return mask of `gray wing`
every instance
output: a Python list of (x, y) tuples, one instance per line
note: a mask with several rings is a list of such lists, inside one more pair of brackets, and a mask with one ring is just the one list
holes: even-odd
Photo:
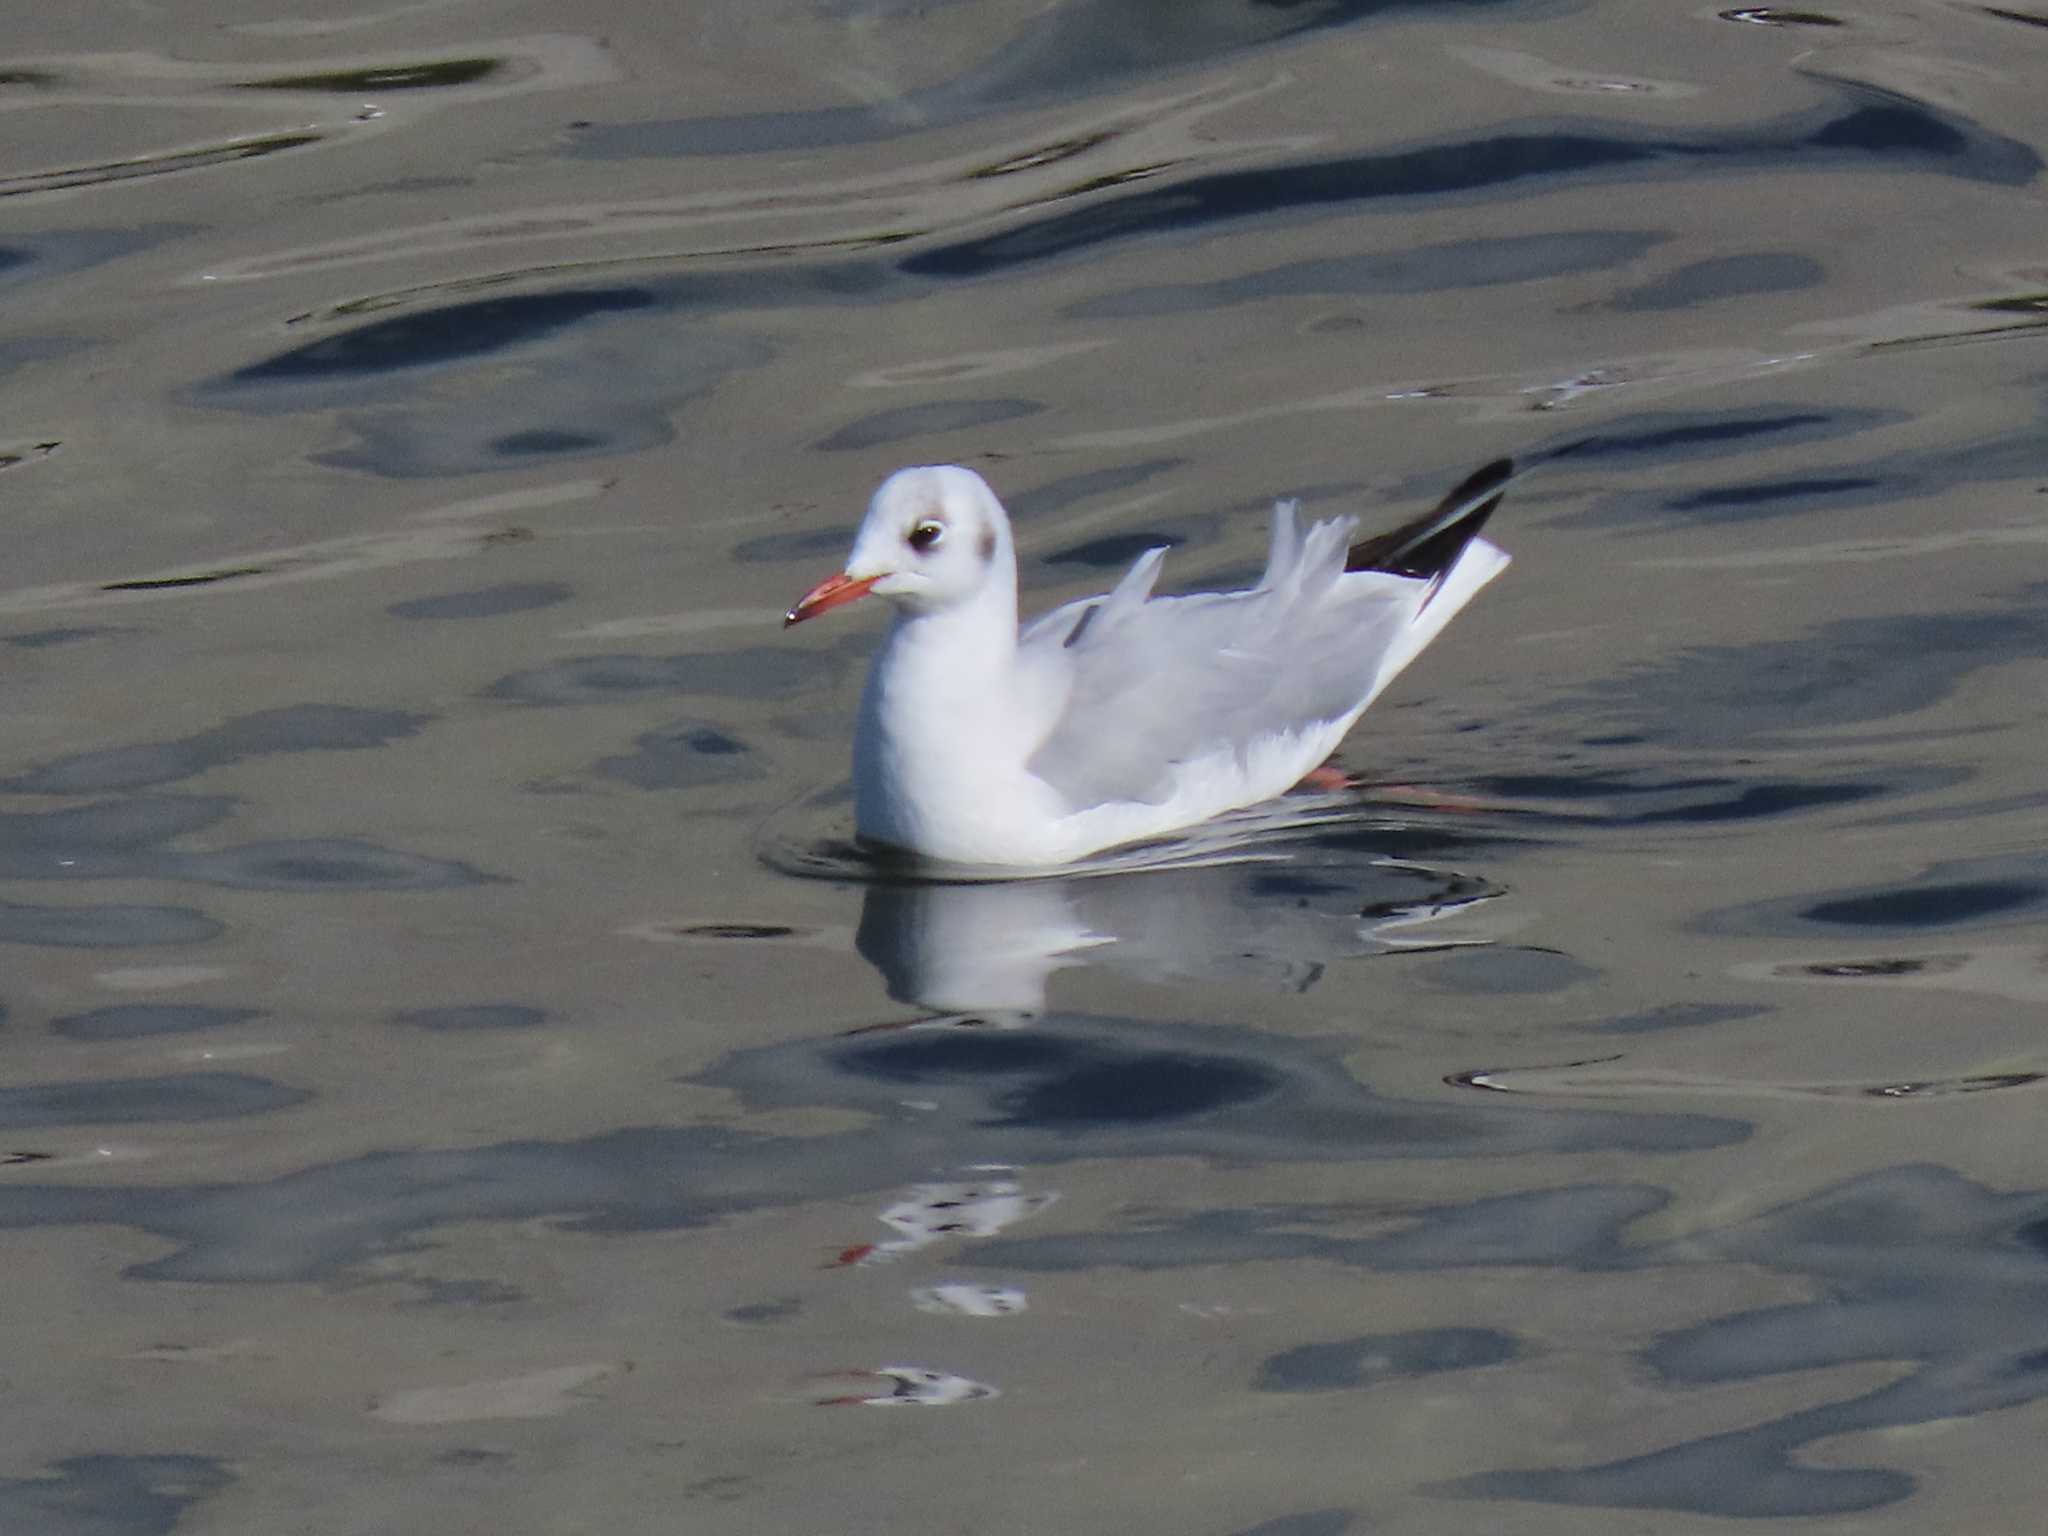
[(1228, 748), (1241, 753), (1258, 738), (1341, 718), (1357, 707), (1374, 686), (1384, 656), (1406, 627), (1425, 583), (1389, 573), (1343, 571), (1351, 519), (1320, 523), (1303, 536), (1290, 503), (1275, 510), (1272, 553), (1260, 584), (1245, 592), (1148, 599), (1165, 551), (1150, 551), (1105, 598), (1065, 606), (1031, 625), (1020, 637), (1020, 657), (1040, 669), (1065, 672), (1065, 705), (1027, 766), (1078, 808), (1113, 801), (1155, 801), (1168, 794), (1175, 765)]

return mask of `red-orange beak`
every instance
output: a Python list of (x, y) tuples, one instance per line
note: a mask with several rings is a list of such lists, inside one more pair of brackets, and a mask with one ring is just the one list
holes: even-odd
[(855, 579), (841, 573), (827, 578), (810, 589), (785, 615), (785, 628), (866, 596), (880, 576)]

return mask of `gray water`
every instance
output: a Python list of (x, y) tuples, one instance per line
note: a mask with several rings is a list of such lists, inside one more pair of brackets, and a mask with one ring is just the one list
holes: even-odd
[[(2048, 1403), (2043, 646), (2048, 646), (2048, 10), (1914, 1), (1817, 12), (1503, 0), (403, 6), (39, 8), (0, 56), (0, 621), (7, 729), (0, 765), (0, 1263), (7, 1273), (0, 1532), (1388, 1532), (2035, 1531)], [(904, 462), (969, 463), (1015, 514), (1029, 608), (1100, 590), (1143, 548), (1170, 543), (1169, 587), (1255, 573), (1274, 497), (1390, 524), (1500, 453), (1529, 466), (1492, 527), (1516, 562), (1369, 714), (1342, 756), (1366, 787), (1066, 881), (909, 882), (848, 851), (851, 710), (879, 617), (857, 608), (783, 635), (780, 613), (839, 561), (873, 483)]]

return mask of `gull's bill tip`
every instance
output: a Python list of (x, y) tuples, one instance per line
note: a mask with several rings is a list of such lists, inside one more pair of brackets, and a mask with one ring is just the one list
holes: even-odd
[(804, 594), (785, 616), (784, 627), (788, 627), (867, 595), (879, 577), (853, 578), (842, 572), (821, 581)]

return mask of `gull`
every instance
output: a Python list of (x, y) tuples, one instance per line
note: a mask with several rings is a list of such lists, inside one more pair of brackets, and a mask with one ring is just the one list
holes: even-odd
[(852, 743), (855, 822), (860, 839), (948, 863), (1012, 870), (1056, 867), (1126, 843), (1159, 837), (1282, 794), (1316, 772), (1369, 705), (1510, 558), (1477, 535), (1501, 499), (1513, 465), (1504, 457), (1474, 472), (1424, 516), (1354, 545), (1355, 518), (1338, 517), (1302, 530), (1294, 502), (1276, 504), (1266, 570), (1249, 590), (1153, 597), (1166, 549), (1147, 550), (1110, 592), (1063, 605), (1019, 628), (1015, 547), (1007, 512), (981, 476), (961, 466), (916, 466), (892, 473), (874, 493), (843, 571), (814, 585), (785, 616), (789, 626), (872, 594), (895, 610), (864, 686)]

